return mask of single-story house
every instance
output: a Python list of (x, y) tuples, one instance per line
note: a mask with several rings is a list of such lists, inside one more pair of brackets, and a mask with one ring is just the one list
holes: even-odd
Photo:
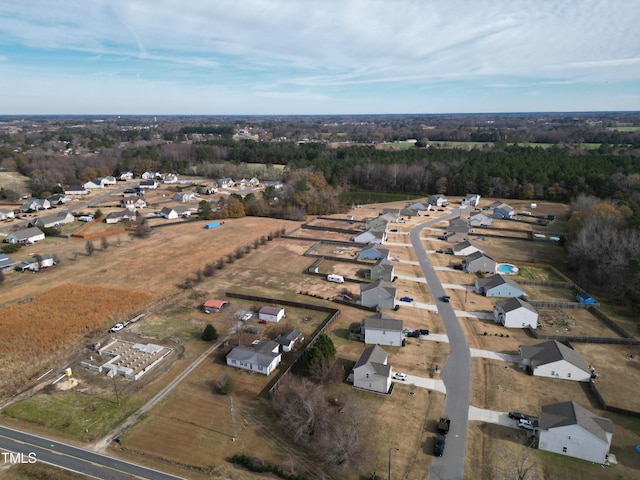
[(271, 306), (263, 306), (259, 311), (259, 320), (270, 322), (279, 322), (285, 315), (285, 309), (281, 307)]
[(235, 183), (233, 179), (228, 177), (226, 178), (222, 178), (218, 179), (216, 183), (219, 188), (231, 188), (235, 186)]
[(480, 226), (491, 226), (493, 222), (492, 218), (486, 215), (480, 211), (472, 212), (469, 217), (469, 225), (473, 227)]
[(129, 198), (136, 197), (140, 196), (144, 194), (142, 190), (138, 187), (139, 188), (129, 188), (124, 190), (123, 193), (123, 198)]
[(168, 184), (174, 184), (178, 183), (178, 175), (176, 174), (170, 173), (163, 176), (163, 183)]
[(43, 228), (52, 228), (71, 223), (76, 219), (71, 212), (67, 210), (64, 211), (61, 211), (35, 219), (32, 223), (34, 227), (35, 226)]
[(472, 273), (480, 272), (485, 273), (495, 273), (497, 264), (495, 260), (482, 252), (478, 251), (466, 256), (462, 263), (463, 272)]
[(263, 340), (252, 346), (246, 346), (242, 345), (234, 348), (228, 353), (226, 359), (227, 365), (238, 368), (247, 370), (265, 375), (269, 375), (279, 364), (281, 360), (281, 355), (279, 352), (279, 344), (271, 340)]
[(406, 208), (413, 210), (419, 211), (428, 211), (431, 209), (431, 205), (426, 205), (422, 202), (418, 202), (408, 205)]
[(353, 242), (359, 243), (378, 244), (382, 244), (386, 239), (386, 233), (383, 231), (379, 231), (369, 230), (357, 235), (351, 238)]
[(369, 260), (390, 259), (390, 250), (381, 246), (377, 245), (366, 247), (361, 250), (361, 251), (356, 253), (355, 258), (361, 260)]
[(587, 364), (579, 353), (565, 345), (555, 340), (552, 340), (535, 345), (529, 346), (520, 346), (519, 349), (521, 360), (520, 364), (535, 376), (554, 378), (567, 379), (575, 381), (589, 382), (592, 376), (591, 368)]
[(487, 278), (477, 278), (475, 281), (475, 291), (488, 297), (514, 297), (516, 298), (523, 297), (525, 294), (523, 290), (516, 282), (511, 279), (499, 274), (495, 274)]
[(360, 284), (360, 304), (365, 306), (392, 309), (395, 307), (396, 288), (389, 283), (382, 280), (377, 280), (369, 284)]
[(507, 328), (524, 328), (529, 327), (536, 330), (538, 323), (538, 313), (529, 303), (519, 298), (512, 298), (496, 303), (494, 307), (494, 319), (496, 323), (500, 323)]
[(605, 464), (611, 446), (613, 431), (613, 422), (609, 419), (595, 415), (585, 408), (571, 400), (559, 403), (541, 406), (539, 417), (539, 439), (538, 448), (541, 450), (582, 459), (600, 464)]
[(54, 265), (54, 261), (52, 255), (45, 255), (32, 257), (21, 262), (15, 266), (15, 270), (23, 272), (28, 270), (34, 272), (38, 271), (42, 268), (46, 268)]
[(493, 218), (500, 219), (510, 219), (515, 216), (515, 212), (513, 208), (509, 205), (505, 203), (501, 203), (493, 208)]
[(467, 256), (475, 252), (481, 251), (467, 240), (455, 244), (452, 248), (452, 253), (457, 256)]
[(47, 198), (48, 202), (49, 201), (50, 205), (61, 205), (67, 203), (69, 200), (67, 196), (63, 194), (55, 194), (48, 197)]
[(302, 343), (304, 341), (304, 337), (299, 330), (294, 328), (280, 335), (273, 340), (280, 345), (283, 352), (288, 352), (292, 351), (296, 344)]
[(0, 253), (0, 271), (4, 271), (11, 270), (15, 266), (17, 262), (6, 255), (7, 254)]
[(370, 280), (376, 280), (381, 279), (389, 282), (393, 281), (394, 277), (394, 264), (390, 260), (386, 259), (380, 259), (370, 268)]
[(45, 239), (45, 235), (39, 228), (35, 227), (31, 227), (29, 228), (23, 229), (13, 232), (9, 234), (5, 237), (4, 242), (14, 244), (32, 244)]
[(197, 198), (196, 193), (192, 192), (179, 192), (175, 194), (174, 193), (173, 200), (179, 201), (185, 203), (193, 200)]
[(129, 197), (123, 198), (120, 202), (121, 206), (127, 209), (134, 211), (139, 208), (141, 209), (146, 207), (147, 205), (146, 201), (142, 198), (138, 197)]
[(127, 221), (136, 221), (136, 213), (128, 209), (118, 212), (113, 212), (108, 214), (105, 218), (105, 223), (112, 224)]
[(105, 183), (104, 183), (102, 178), (98, 178), (87, 182), (83, 184), (83, 187), (88, 190), (95, 189), (99, 188), (100, 189), (105, 187)]
[(37, 211), (44, 209), (50, 209), (51, 205), (48, 199), (28, 198), (19, 209), (23, 212)]
[(162, 175), (158, 172), (146, 171), (141, 176), (142, 179), (145, 180), (154, 180), (157, 178), (161, 178)]
[(1, 210), (0, 208), (0, 220), (4, 220), (13, 218), (16, 216), (15, 215), (14, 211), (10, 209), (6, 209), (2, 208)]
[(168, 219), (173, 219), (181, 217), (190, 217), (190, 211), (188, 207), (179, 205), (181, 206), (169, 207), (163, 207), (160, 213), (161, 216)]
[[(384, 219), (382, 215), (380, 216), (366, 221), (365, 226), (366, 230), (382, 231), (386, 230), (389, 219), (385, 218)], [(397, 217), (391, 216), (395, 219)]]
[(90, 190), (81, 185), (72, 185), (65, 188), (64, 193), (67, 195), (85, 195), (90, 193)]
[(428, 198), (428, 203), (435, 206), (440, 207), (446, 206), (448, 205), (448, 201), (444, 194), (436, 194), (434, 195), (430, 195)]
[(139, 186), (139, 188), (144, 189), (157, 189), (158, 187), (158, 182), (154, 179), (150, 179), (148, 180), (144, 180), (140, 181)]
[(361, 338), (363, 338), (365, 344), (372, 344), (394, 346), (401, 346), (403, 337), (403, 321), (388, 316), (380, 312), (364, 318), (361, 322)]
[(119, 179), (122, 181), (125, 181), (133, 179), (133, 172), (129, 171), (125, 172), (124, 172), (119, 175)]
[(106, 186), (109, 185), (114, 185), (117, 183), (117, 179), (113, 176), (107, 176), (102, 178), (101, 177), (102, 184)]
[(352, 370), (353, 387), (385, 394), (387, 394), (391, 386), (391, 367), (387, 365), (388, 359), (387, 353), (378, 345), (374, 345), (366, 347)]
[(461, 205), (464, 206), (468, 206), (477, 207), (479, 204), (481, 196), (478, 194), (467, 194), (465, 198), (462, 200)]
[(203, 303), (202, 309), (204, 313), (216, 313), (228, 305), (228, 301), (212, 299), (209, 299)]
[(214, 194), (218, 192), (218, 190), (217, 186), (213, 185), (209, 185), (205, 186), (202, 192), (207, 195)]

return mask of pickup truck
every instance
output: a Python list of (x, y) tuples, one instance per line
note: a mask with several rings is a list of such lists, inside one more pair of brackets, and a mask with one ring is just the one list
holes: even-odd
[(449, 418), (443, 417), (439, 420), (437, 427), (437, 430), (439, 434), (446, 435), (449, 431), (451, 422)]

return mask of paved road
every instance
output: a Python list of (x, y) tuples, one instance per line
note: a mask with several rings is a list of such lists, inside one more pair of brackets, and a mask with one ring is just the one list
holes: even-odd
[[(21, 460), (26, 463), (32, 460), (57, 466), (64, 469), (81, 473), (90, 477), (108, 480), (148, 479), (153, 480), (177, 480), (181, 478), (158, 471), (89, 451), (53, 440), (0, 426), (0, 451), (15, 453), (23, 453)], [(9, 455), (0, 455), (0, 467), (12, 462)]]
[[(437, 310), (442, 319), (450, 343), (450, 354), (442, 369), (441, 377), (443, 381), (447, 392), (445, 401), (444, 414), (452, 419), (451, 428), (447, 438), (446, 450), (442, 457), (434, 457), (428, 478), (430, 480), (462, 480), (464, 476), (464, 463), (466, 448), (466, 437), (469, 408), (471, 373), (471, 360), (469, 348), (464, 334), (453, 309), (450, 304), (437, 300)], [(459, 213), (453, 213), (415, 227), (411, 232), (410, 238), (425, 278), (434, 298), (438, 299), (446, 293), (437, 276), (436, 272), (430, 263), (420, 238), (421, 231), (433, 223), (457, 216)]]

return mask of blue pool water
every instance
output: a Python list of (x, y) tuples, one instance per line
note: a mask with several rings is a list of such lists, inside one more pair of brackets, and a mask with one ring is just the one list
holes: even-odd
[(497, 272), (502, 274), (509, 275), (517, 275), (519, 270), (517, 266), (511, 264), (503, 263), (497, 265)]

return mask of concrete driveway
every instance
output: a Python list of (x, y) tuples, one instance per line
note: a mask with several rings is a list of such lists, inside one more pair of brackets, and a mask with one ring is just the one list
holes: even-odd
[(422, 388), (431, 390), (435, 390), (446, 394), (446, 388), (442, 380), (438, 380), (407, 374), (406, 380), (400, 380), (392, 379), (393, 383), (406, 384), (413, 387)]

